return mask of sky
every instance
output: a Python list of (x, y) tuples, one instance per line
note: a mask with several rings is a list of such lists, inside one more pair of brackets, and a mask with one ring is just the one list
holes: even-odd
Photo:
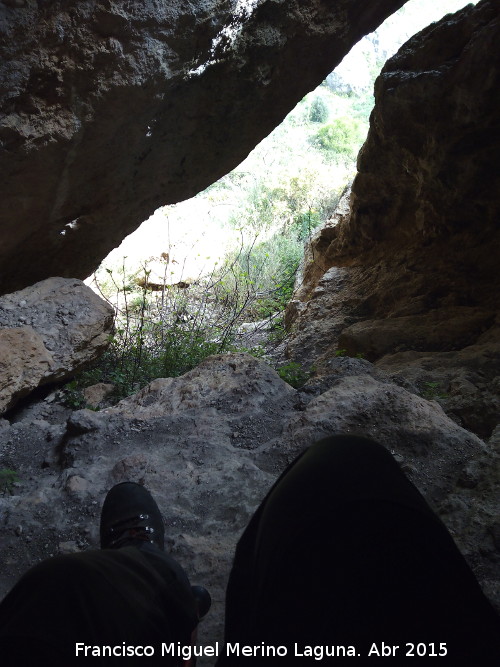
[(479, 0), (468, 2), (464, 0), (409, 0), (399, 11), (392, 15), (372, 34), (361, 39), (346, 56), (335, 70), (336, 74), (342, 79), (349, 82), (353, 88), (365, 88), (372, 85), (372, 81), (367, 63), (370, 55), (374, 58), (374, 41), (380, 55), (386, 60), (390, 57), (412, 36), (433, 22), (437, 21), (447, 14), (455, 12), (469, 4), (475, 5)]

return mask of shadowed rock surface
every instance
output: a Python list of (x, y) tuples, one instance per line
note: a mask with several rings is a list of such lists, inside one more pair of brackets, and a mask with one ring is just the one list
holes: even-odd
[(500, 38), (500, 10), (498, 3), (485, 0), (433, 24), (411, 39), (387, 62), (375, 84), (376, 105), (372, 114), (368, 138), (358, 157), (358, 174), (329, 223), (316, 234), (306, 252), (302, 281), (288, 310), (287, 323), (295, 332), (287, 353), (292, 359), (319, 366), (336, 354), (360, 355), (376, 364), (409, 390), (437, 399), (458, 423), (488, 438), (500, 420), (500, 274), (497, 267), (500, 254), (500, 173), (497, 166), (500, 152), (499, 120), (500, 60), (497, 45)]
[[(207, 586), (215, 602), (201, 629), (200, 642), (207, 644), (222, 640), (224, 592), (235, 544), (256, 506), (287, 463), (318, 438), (338, 432), (367, 435), (379, 440), (389, 449), (432, 504), (439, 509), (490, 596), (495, 586), (495, 549), (491, 536), (496, 520), (487, 510), (493, 505), (496, 491), (491, 474), (491, 450), (486, 444), (451, 421), (438, 406), (397, 387), (364, 360), (336, 359), (330, 366), (330, 377), (321, 390), (297, 391), (285, 383), (265, 363), (245, 354), (215, 355), (182, 377), (156, 380), (133, 397), (101, 412), (74, 411), (65, 426), (59, 411), (45, 401), (39, 401), (19, 414), (18, 421), (1, 429), (2, 465), (15, 464), (21, 478), (12, 496), (0, 497), (2, 552), (2, 593), (28, 565), (52, 554), (98, 546), (98, 526), (100, 507), (106, 491), (115, 483), (129, 479), (146, 484), (157, 499), (165, 519), (168, 549), (185, 567), (193, 581)], [(466, 499), (460, 493), (460, 485), (466, 486)], [(469, 522), (469, 511), (474, 512), (474, 521)]]
[[(0, 294), (54, 275), (86, 278), (103, 258), (159, 206), (189, 198), (235, 167), (285, 116), (305, 94), (317, 86), (363, 35), (376, 28), (384, 18), (404, 4), (404, 0), (339, 0), (335, 2), (287, 0), (263, 0), (250, 15), (234, 16), (235, 3), (222, 0), (199, 0), (189, 3), (149, 0), (140, 4), (106, 0), (86, 2), (72, 0), (63, 2), (0, 4), (1, 86), (0, 163), (2, 212), (0, 216)], [(227, 34), (229, 26), (235, 31), (234, 41)], [(213, 51), (212, 42), (218, 34), (221, 38)]]

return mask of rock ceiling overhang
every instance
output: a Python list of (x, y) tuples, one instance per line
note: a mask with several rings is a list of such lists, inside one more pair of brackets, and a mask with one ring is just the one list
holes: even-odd
[(112, 1), (34, 3), (30, 1), (0, 4), (1, 81), (0, 162), (1, 183), (0, 244), (0, 294), (18, 289), (49, 276), (86, 277), (102, 258), (159, 206), (189, 198), (235, 167), (284, 117), (304, 95), (318, 85), (362, 36), (376, 28), (386, 17), (404, 4), (404, 0), (272, 0), (262, 0), (251, 14), (242, 16), (233, 45), (229, 45), (223, 28), (234, 24), (234, 3), (206, 0), (189, 3), (189, 13), (183, 3), (152, 0), (142, 3)]

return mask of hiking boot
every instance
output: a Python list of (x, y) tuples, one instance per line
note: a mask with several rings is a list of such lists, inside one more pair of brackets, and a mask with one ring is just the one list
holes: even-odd
[(164, 529), (163, 520), (159, 509), (155, 501), (147, 489), (137, 483), (129, 482), (124, 482), (114, 486), (108, 493), (104, 501), (101, 513), (100, 530), (101, 548), (119, 548), (125, 546), (139, 546), (146, 541), (156, 545), (164, 551)]

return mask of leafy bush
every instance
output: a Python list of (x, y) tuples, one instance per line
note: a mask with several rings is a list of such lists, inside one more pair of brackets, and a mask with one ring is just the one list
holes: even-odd
[(294, 233), (297, 240), (303, 242), (311, 236), (313, 230), (321, 224), (321, 216), (320, 211), (313, 209), (309, 209), (308, 211), (302, 212), (295, 216), (292, 226), (293, 233)]
[(365, 123), (367, 123), (374, 106), (374, 99), (373, 94), (370, 93), (358, 98), (353, 102), (352, 107), (353, 115), (357, 118)]
[[(93, 368), (82, 372), (64, 387), (63, 396), (66, 404), (75, 409), (85, 407), (82, 389), (100, 381), (115, 384), (114, 399), (120, 399), (134, 392), (157, 377), (177, 377), (195, 367), (209, 355), (235, 349), (234, 342), (241, 322), (255, 319), (263, 319), (284, 308), (292, 293), (295, 273), (301, 254), (300, 244), (281, 235), (274, 235), (264, 241), (243, 246), (227, 257), (225, 262), (208, 276), (201, 277), (187, 288), (164, 285), (160, 291), (150, 291), (144, 280), (130, 292), (128, 273), (124, 267), (116, 274), (111, 270), (107, 271), (107, 281), (115, 282), (115, 329), (108, 349)], [(143, 271), (148, 274), (147, 263)]]
[(324, 123), (327, 121), (329, 114), (329, 109), (322, 97), (318, 96), (313, 99), (310, 107), (309, 114), (309, 120), (314, 123)]
[(238, 264), (241, 269), (241, 275), (247, 280), (253, 291), (254, 297), (247, 310), (252, 319), (263, 319), (269, 317), (274, 313), (284, 309), (291, 297), (293, 291), (295, 276), (302, 254), (302, 245), (291, 237), (278, 233), (266, 240), (254, 245), (247, 246), (238, 257)]
[(76, 408), (83, 407), (82, 388), (98, 382), (107, 382), (115, 385), (114, 398), (119, 399), (132, 393), (157, 377), (176, 377), (193, 368), (209, 355), (229, 349), (239, 322), (240, 308), (238, 301), (227, 289), (227, 275), (233, 267), (227, 266), (217, 274), (213, 273), (205, 279), (187, 288), (175, 287), (164, 284), (160, 291), (149, 291), (147, 282), (142, 281), (142, 287), (135, 285), (133, 293), (127, 289), (127, 271), (120, 271), (116, 277), (112, 270), (108, 273), (116, 283), (116, 302), (112, 304), (115, 309), (115, 329), (108, 348), (94, 368), (81, 373), (63, 388), (67, 404)]
[[(84, 408), (86, 404), (82, 390), (85, 386), (89, 386), (95, 383), (90, 380), (89, 382), (83, 381), (82, 383), (82, 378), (85, 377), (83, 371), (79, 379), (74, 379), (64, 385), (61, 394), (62, 401), (66, 406), (76, 410)], [(100, 382), (99, 378), (96, 382)]]
[(331, 156), (340, 156), (344, 158), (353, 159), (355, 158), (366, 135), (366, 131), (362, 123), (357, 119), (349, 117), (338, 117), (331, 123), (320, 128), (311, 139), (311, 143), (315, 146)]
[(278, 315), (272, 320), (272, 326), (270, 331), (268, 337), (269, 342), (273, 344), (279, 344), (283, 342), (286, 338), (288, 333), (285, 327), (284, 318), (284, 314), (283, 312)]
[(295, 362), (290, 362), (277, 369), (277, 372), (280, 378), (295, 388), (301, 388), (311, 376), (313, 369), (307, 370), (303, 368), (302, 364)]

